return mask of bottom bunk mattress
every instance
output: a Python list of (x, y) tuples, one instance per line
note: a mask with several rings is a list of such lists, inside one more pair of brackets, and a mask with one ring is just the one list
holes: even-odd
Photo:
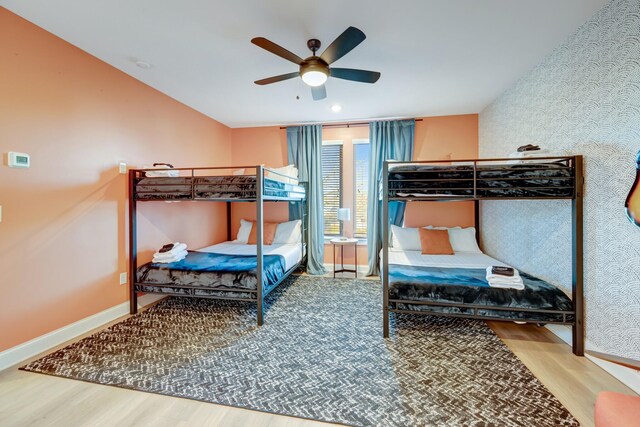
[[(426, 311), (445, 314), (474, 315), (499, 319), (519, 319), (542, 322), (572, 322), (574, 318), (572, 300), (561, 290), (548, 282), (520, 271), (524, 284), (523, 290), (490, 287), (486, 279), (486, 267), (494, 265), (506, 265), (482, 253), (458, 253), (454, 255), (423, 255), (418, 251), (389, 251), (389, 299), (394, 301), (391, 306), (399, 310)], [(477, 311), (464, 305), (487, 306)], [(416, 302), (443, 303), (443, 306), (420, 304)], [(565, 313), (546, 313), (535, 310), (561, 311)], [(446, 306), (452, 304), (461, 306)]]
[[(148, 263), (138, 268), (136, 290), (143, 292), (190, 296), (242, 299), (255, 299), (257, 287), (257, 265), (256, 246), (233, 242), (226, 242), (189, 252), (186, 258), (179, 262), (163, 264), (157, 263)], [(302, 260), (303, 251), (300, 244), (264, 245), (263, 268), (263, 293), (265, 294), (272, 290), (289, 271)]]

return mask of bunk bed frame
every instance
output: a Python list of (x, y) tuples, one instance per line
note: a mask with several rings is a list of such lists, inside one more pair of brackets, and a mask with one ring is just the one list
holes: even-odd
[[(257, 325), (262, 326), (264, 315), (264, 300), (269, 293), (306, 262), (306, 188), (303, 197), (284, 197), (265, 194), (265, 172), (283, 177), (288, 180), (298, 180), (260, 165), (246, 166), (205, 167), (160, 169), (129, 169), (128, 181), (129, 199), (129, 250), (130, 314), (136, 314), (138, 309), (137, 302), (139, 292), (189, 297), (255, 302), (257, 306)], [(137, 236), (137, 203), (151, 201), (185, 201), (226, 202), (226, 218), (227, 240), (232, 240), (231, 204), (237, 202), (255, 202), (256, 213), (257, 266), (256, 275), (257, 282), (255, 290), (242, 288), (224, 287), (207, 287), (207, 291), (239, 292), (252, 294), (249, 298), (241, 297), (206, 295), (195, 295), (194, 291), (201, 287), (175, 284), (168, 284), (167, 287), (185, 289), (190, 294), (179, 294), (167, 292), (145, 290), (145, 285), (157, 285), (138, 281)], [(301, 242), (302, 258), (298, 263), (285, 272), (281, 278), (265, 291), (263, 286), (264, 256), (264, 202), (296, 202), (299, 208), (302, 225), (302, 237)], [(235, 189), (231, 192), (243, 194), (240, 198), (222, 197), (202, 197), (198, 187), (212, 185), (198, 180), (216, 177), (235, 178), (239, 175), (211, 175), (209, 171), (237, 170), (238, 169), (255, 169), (255, 174), (245, 174), (239, 176), (250, 177), (255, 176), (255, 183), (243, 183), (239, 185), (242, 189)], [(167, 187), (167, 191), (153, 192), (138, 189), (140, 181), (146, 178), (146, 172), (157, 172), (182, 171), (179, 184), (173, 182), (146, 184), (147, 187)], [(217, 182), (215, 186), (239, 186), (234, 182)], [(180, 198), (174, 198), (174, 194), (180, 194)], [(174, 190), (179, 186), (183, 190)], [(302, 182), (297, 185), (305, 187)]]
[[(472, 318), (483, 320), (518, 321), (537, 323), (552, 323), (572, 325), (573, 353), (579, 356), (584, 356), (583, 265), (583, 156), (566, 156), (564, 157), (543, 157), (527, 158), (521, 166), (534, 176), (533, 178), (510, 178), (519, 183), (517, 187), (509, 188), (517, 190), (516, 194), (506, 195), (490, 194), (487, 187), (488, 181), (496, 179), (483, 177), (481, 167), (487, 170), (486, 163), (504, 167), (513, 162), (514, 158), (496, 158), (456, 160), (456, 163), (472, 165), (472, 170), (467, 170), (468, 176), (472, 171), (472, 177), (450, 179), (451, 187), (435, 188), (436, 193), (428, 196), (419, 196), (412, 194), (398, 195), (397, 189), (390, 188), (390, 181), (395, 184), (400, 180), (390, 180), (390, 169), (392, 165), (436, 166), (442, 167), (451, 165), (451, 160), (419, 161), (404, 162), (400, 161), (385, 161), (383, 167), (382, 205), (383, 243), (382, 268), (383, 300), (383, 333), (385, 338), (389, 337), (389, 312)], [(474, 201), (476, 236), (480, 245), (480, 200), (535, 200), (537, 199), (570, 199), (572, 203), (572, 311), (560, 311), (526, 308), (491, 306), (418, 300), (389, 299), (389, 241), (390, 235), (389, 212), (389, 201), (449, 202), (458, 201)], [(551, 179), (544, 176), (542, 162), (548, 163), (554, 162), (570, 172), (571, 186), (559, 187), (545, 186), (544, 181)], [(541, 313), (552, 315), (562, 315), (562, 321), (544, 321), (522, 318), (493, 317), (479, 314), (477, 310), (497, 310), (503, 313), (510, 312)], [(471, 309), (473, 314), (430, 311), (429, 307), (454, 307), (467, 310)], [(538, 190), (547, 190), (560, 187), (565, 191), (561, 196), (541, 195)], [(398, 304), (419, 304), (425, 310), (405, 310), (397, 308)], [(422, 179), (422, 187), (418, 190), (424, 190), (430, 181), (446, 182), (446, 179)], [(529, 183), (539, 171), (540, 175), (538, 183), (534, 186)], [(457, 192), (461, 195), (442, 194), (443, 191)], [(454, 165), (448, 171), (454, 170)], [(533, 161), (540, 163), (528, 163)]]

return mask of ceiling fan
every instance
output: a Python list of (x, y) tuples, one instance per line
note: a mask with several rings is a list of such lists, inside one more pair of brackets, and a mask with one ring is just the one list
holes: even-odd
[(329, 76), (352, 81), (368, 83), (375, 83), (382, 75), (378, 72), (357, 69), (339, 68), (330, 68), (331, 64), (344, 56), (365, 40), (366, 36), (362, 31), (354, 27), (349, 27), (329, 45), (320, 56), (315, 56), (322, 43), (316, 39), (308, 39), (307, 46), (312, 52), (312, 56), (303, 59), (293, 53), (263, 37), (252, 38), (252, 43), (274, 54), (299, 65), (299, 71), (267, 78), (255, 81), (257, 85), (266, 85), (294, 78), (300, 76), (305, 83), (311, 87), (313, 100), (320, 100), (326, 98), (326, 89), (324, 85)]

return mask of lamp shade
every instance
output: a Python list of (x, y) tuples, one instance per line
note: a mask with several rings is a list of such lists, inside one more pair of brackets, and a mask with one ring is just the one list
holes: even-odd
[(339, 208), (338, 211), (337, 216), (338, 220), (345, 221), (349, 221), (351, 218), (351, 213), (350, 208)]

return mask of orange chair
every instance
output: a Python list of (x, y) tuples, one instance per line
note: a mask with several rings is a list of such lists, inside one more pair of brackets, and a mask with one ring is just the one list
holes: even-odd
[(595, 427), (640, 427), (640, 397), (613, 392), (604, 391), (600, 393), (597, 398), (595, 406)]

